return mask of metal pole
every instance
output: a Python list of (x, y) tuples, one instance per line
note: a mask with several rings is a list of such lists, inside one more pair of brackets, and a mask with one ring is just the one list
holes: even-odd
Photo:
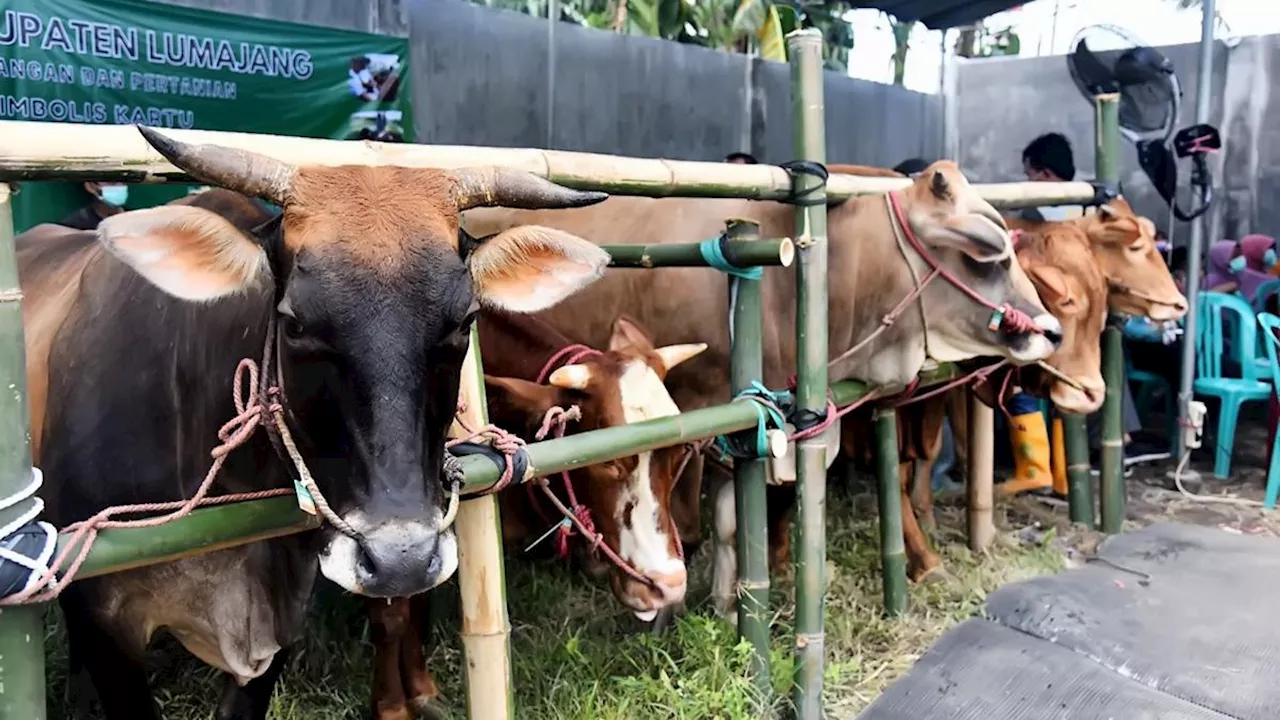
[[(734, 458), (735, 500), (737, 517), (738, 589), (738, 627), (740, 636), (748, 640), (754, 649), (749, 669), (758, 691), (766, 698), (771, 691), (771, 678), (769, 670), (769, 580), (766, 492), (766, 458)], [(733, 337), (731, 363), (732, 388), (735, 394), (749, 388), (763, 377), (763, 318), (759, 280), (731, 277), (728, 282), (736, 286), (733, 311)], [(726, 235), (735, 240), (753, 240), (758, 237), (759, 225), (746, 221), (730, 221)]]
[[(0, 405), (0, 499), (26, 488), (31, 481), (32, 460), (30, 455), (25, 356), (21, 296), (14, 243), (10, 187), (0, 182), (0, 384), (9, 389), (8, 400)], [(42, 720), (46, 717), (43, 606), (0, 607), (0, 719)], [(33, 499), (28, 499), (0, 511), (0, 525), (8, 524), (31, 510)]]
[(874, 418), (876, 449), (876, 465), (882, 569), (882, 580), (885, 612), (888, 617), (898, 617), (905, 613), (907, 578), (902, 514), (903, 510), (903, 494), (900, 477), (896, 411), (890, 407), (877, 409)]
[[(1208, 212), (1191, 223), (1187, 259), (1186, 294), (1191, 307), (1185, 318), (1182, 346), (1181, 372), (1178, 396), (1179, 416), (1179, 427), (1183, 427), (1188, 420), (1189, 406), (1193, 398), (1193, 385), (1195, 377), (1195, 340), (1197, 332), (1197, 302), (1204, 247), (1205, 227), (1208, 217)], [(1213, 67), (1214, 19), (1216, 15), (1216, 0), (1203, 0), (1201, 4), (1202, 16), (1196, 99), (1196, 123), (1208, 123), (1210, 119)], [(1181, 431), (1174, 440), (1179, 459), (1186, 450)]]
[(1091, 529), (1095, 527), (1095, 507), (1089, 458), (1086, 420), (1084, 416), (1063, 414), (1062, 418), (1064, 434), (1065, 455), (1067, 463), (1069, 513), (1071, 522), (1080, 523)]
[[(796, 649), (794, 703), (799, 720), (819, 720), (823, 717), (822, 702), (824, 652), (823, 610), (825, 589), (825, 495), (826, 471), (824, 438), (820, 435), (797, 443), (797, 477), (799, 516), (796, 561)], [(828, 387), (828, 349), (827, 220), (825, 188), (819, 178), (800, 173), (793, 188), (811, 204), (796, 205), (797, 285), (797, 409), (823, 415), (826, 410)], [(787, 37), (791, 59), (796, 159), (825, 163), (824, 98), (821, 33), (814, 29), (803, 29), (792, 33)]]
[[(462, 501), (456, 520), (459, 588), (460, 592), (468, 717), (474, 720), (511, 720), (515, 718), (510, 647), (510, 624), (508, 619), (499, 512), (496, 496), (488, 495)], [(460, 380), (460, 396), (465, 402), (465, 411), (459, 414), (468, 427), (479, 428), (487, 424), (487, 408), (483, 382), (483, 369), (477, 329), (473, 329)], [(455, 422), (453, 432), (460, 435), (463, 429)]]
[(548, 45), (547, 56), (547, 91), (546, 106), (547, 110), (546, 121), (546, 137), (545, 146), (548, 150), (554, 147), (554, 121), (556, 104), (555, 99), (556, 59), (556, 42), (555, 31), (559, 21), (560, 9), (559, 0), (549, 0), (547, 36)]
[[(1123, 444), (1122, 409), (1124, 376), (1122, 335), (1118, 327), (1109, 322), (1102, 335), (1102, 352), (1103, 376), (1106, 386), (1102, 415), (1100, 490), (1102, 530), (1107, 533), (1120, 532), (1124, 515), (1125, 491), (1123, 473)], [(1120, 140), (1118, 114), (1120, 95), (1116, 92), (1095, 97), (1095, 141), (1097, 176), (1101, 182), (1114, 186), (1119, 184), (1119, 146)]]

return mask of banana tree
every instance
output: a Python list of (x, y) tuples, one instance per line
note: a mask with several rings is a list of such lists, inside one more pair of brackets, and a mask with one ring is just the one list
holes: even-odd
[(751, 47), (755, 47), (761, 56), (767, 59), (786, 62), (784, 36), (796, 28), (811, 27), (821, 31), (824, 39), (824, 61), (828, 69), (843, 70), (847, 68), (848, 52), (853, 46), (852, 25), (842, 17), (847, 10), (842, 4), (834, 2), (803, 3), (798, 0), (739, 0), (731, 24), (735, 50), (745, 52)]
[(893, 83), (900, 86), (904, 84), (906, 61), (908, 52), (910, 48), (909, 41), (911, 32), (915, 25), (915, 21), (907, 22), (901, 22), (896, 17), (886, 14), (890, 21), (892, 32), (894, 37), (895, 47), (891, 59), (893, 70)]

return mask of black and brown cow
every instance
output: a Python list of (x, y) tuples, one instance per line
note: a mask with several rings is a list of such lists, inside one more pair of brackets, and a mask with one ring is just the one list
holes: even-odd
[[(249, 231), (252, 211), (233, 217), (201, 207), (219, 196), (123, 213), (104, 220), (96, 233), (40, 225), (17, 239), (24, 310), (32, 436), (51, 521), (64, 526), (112, 505), (178, 500), (190, 496), (206, 472), (221, 424), (233, 416), (232, 375), (241, 359), (262, 357), (269, 327), (276, 327), (278, 371), (290, 431), (319, 488), (352, 534), (324, 525), (321, 530), (74, 583), (61, 596), (74, 657), (91, 679), (108, 719), (160, 718), (140, 658), (153, 633), (165, 628), (196, 656), (231, 676), (218, 718), (264, 718), (272, 687), (300, 625), (317, 570), (348, 591), (374, 598), (420, 594), (446, 580), (458, 567), (455, 535), (443, 522), (446, 491), (442, 485), (445, 436), (456, 411), (460, 371), (474, 316), (482, 306), (524, 313), (545, 309), (600, 277), (609, 258), (602, 250), (565, 232), (532, 226), (514, 227), (479, 244), (459, 231), (459, 212), (483, 205), (541, 208), (575, 207), (601, 201), (605, 195), (569, 190), (525, 173), (486, 168), (449, 172), (388, 166), (296, 167), (262, 156), (223, 147), (184, 144), (143, 128), (147, 141), (182, 170), (203, 181), (277, 203), (284, 211)], [(231, 454), (216, 485), (220, 493), (290, 487), (292, 469), (261, 433)]]

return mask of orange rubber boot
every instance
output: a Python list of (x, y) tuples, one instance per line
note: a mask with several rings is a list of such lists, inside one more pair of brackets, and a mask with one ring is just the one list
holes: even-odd
[(1001, 494), (1007, 496), (1029, 491), (1052, 487), (1053, 479), (1051, 468), (1048, 430), (1042, 413), (1038, 410), (1014, 416), (1010, 424), (1015, 464), (1015, 474), (1013, 478), (998, 485), (996, 490)]

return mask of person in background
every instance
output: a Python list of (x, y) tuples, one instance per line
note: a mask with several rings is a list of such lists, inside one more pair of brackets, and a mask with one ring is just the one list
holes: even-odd
[(1201, 288), (1206, 291), (1224, 293), (1233, 293), (1238, 289), (1239, 285), (1235, 275), (1237, 271), (1245, 266), (1246, 262), (1239, 252), (1239, 247), (1236, 242), (1228, 240), (1223, 240), (1212, 243), (1207, 254), (1207, 270)]
[(742, 152), (733, 152), (726, 156), (724, 162), (735, 164), (759, 164), (755, 157), (748, 153)]
[[(1076, 172), (1071, 144), (1062, 133), (1051, 132), (1040, 136), (1031, 141), (1023, 150), (1022, 157), (1023, 170), (1027, 180), (1034, 182), (1069, 182), (1074, 180)], [(1036, 208), (1028, 208), (1022, 212), (1024, 219), (1036, 221), (1062, 221), (1070, 218), (1072, 213), (1067, 206), (1044, 206)]]
[(896, 172), (905, 175), (913, 177), (927, 168), (929, 164), (922, 159), (918, 158), (911, 158), (901, 162), (892, 168)]
[(1277, 264), (1276, 240), (1271, 236), (1260, 234), (1249, 234), (1239, 240), (1240, 254), (1244, 266), (1238, 269), (1236, 274), (1239, 284), (1240, 293), (1248, 302), (1253, 303), (1260, 285), (1275, 278), (1273, 271)]
[(91, 197), (91, 201), (78, 210), (61, 219), (58, 224), (80, 230), (95, 230), (101, 221), (107, 217), (123, 211), (128, 198), (128, 185), (117, 183), (84, 182), (83, 188)]

